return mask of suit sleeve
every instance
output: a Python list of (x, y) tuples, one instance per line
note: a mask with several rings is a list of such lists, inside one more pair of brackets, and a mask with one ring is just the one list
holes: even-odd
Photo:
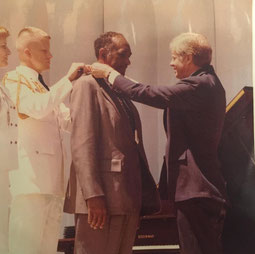
[[(66, 98), (72, 89), (72, 85), (68, 78), (64, 77), (51, 87), (49, 92), (45, 93), (40, 93), (34, 92), (29, 88), (26, 85), (22, 84), (21, 85), (19, 96), (19, 101), (18, 106), (19, 112), (33, 118), (38, 119), (44, 118), (46, 116)], [(12, 83), (7, 80), (6, 86), (10, 93), (11, 99), (16, 105), (17, 91), (17, 83)]]
[(118, 92), (134, 101), (138, 102), (154, 107), (163, 109), (167, 107), (178, 109), (187, 110), (195, 110), (201, 108), (201, 105), (204, 103), (206, 94), (206, 86), (202, 86), (202, 85), (195, 82), (191, 79), (187, 79), (179, 81), (176, 85), (170, 86), (154, 86), (146, 85), (132, 81), (120, 75), (116, 77), (112, 87)]
[(101, 116), (99, 105), (97, 99), (97, 91), (93, 82), (88, 82), (86, 76), (85, 78), (81, 78), (74, 84), (74, 88), (71, 97), (71, 116), (72, 122), (71, 145), (71, 150), (73, 163), (78, 181), (84, 198), (86, 200), (93, 197), (104, 195), (101, 179), (99, 168), (100, 139), (99, 135), (100, 121), (100, 114)]

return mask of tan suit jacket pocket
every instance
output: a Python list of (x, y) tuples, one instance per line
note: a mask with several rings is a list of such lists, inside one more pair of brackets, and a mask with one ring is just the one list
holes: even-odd
[(102, 163), (101, 165), (102, 171), (115, 172), (121, 172), (122, 170), (122, 159), (104, 159), (103, 161), (102, 159)]

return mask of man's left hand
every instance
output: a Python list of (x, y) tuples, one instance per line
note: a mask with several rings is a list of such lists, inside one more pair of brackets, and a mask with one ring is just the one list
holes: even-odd
[(107, 212), (106, 208), (105, 197), (101, 196), (97, 197), (94, 197), (87, 200), (88, 212), (88, 222), (91, 228), (96, 229), (103, 229), (106, 219)]

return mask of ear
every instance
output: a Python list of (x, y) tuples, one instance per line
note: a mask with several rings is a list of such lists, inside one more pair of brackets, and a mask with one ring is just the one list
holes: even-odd
[(189, 54), (190, 55), (186, 55), (186, 60), (188, 64), (194, 63), (193, 62), (193, 55)]
[(101, 61), (105, 62), (106, 60), (108, 51), (104, 48), (100, 48), (99, 51), (99, 53), (98, 60)]
[(28, 49), (30, 48), (26, 48), (24, 49), (24, 53), (27, 57), (31, 57), (31, 55), (32, 55), (30, 50)]

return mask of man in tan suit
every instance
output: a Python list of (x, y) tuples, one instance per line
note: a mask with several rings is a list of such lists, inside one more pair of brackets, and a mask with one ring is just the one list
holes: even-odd
[[(71, 97), (72, 134), (71, 138), (72, 162), (69, 185), (66, 197), (65, 211), (75, 214), (76, 229), (75, 254), (131, 254), (140, 214), (146, 214), (153, 213), (159, 210), (159, 198), (154, 181), (149, 171), (147, 161), (142, 142), (141, 124), (138, 112), (135, 107), (130, 101), (120, 97), (112, 91), (104, 79), (96, 79), (92, 76), (85, 76), (76, 82)], [(107, 32), (99, 37), (94, 43), (96, 56), (99, 62), (108, 64), (124, 75), (127, 67), (130, 63), (131, 49), (123, 35), (115, 32)]]

